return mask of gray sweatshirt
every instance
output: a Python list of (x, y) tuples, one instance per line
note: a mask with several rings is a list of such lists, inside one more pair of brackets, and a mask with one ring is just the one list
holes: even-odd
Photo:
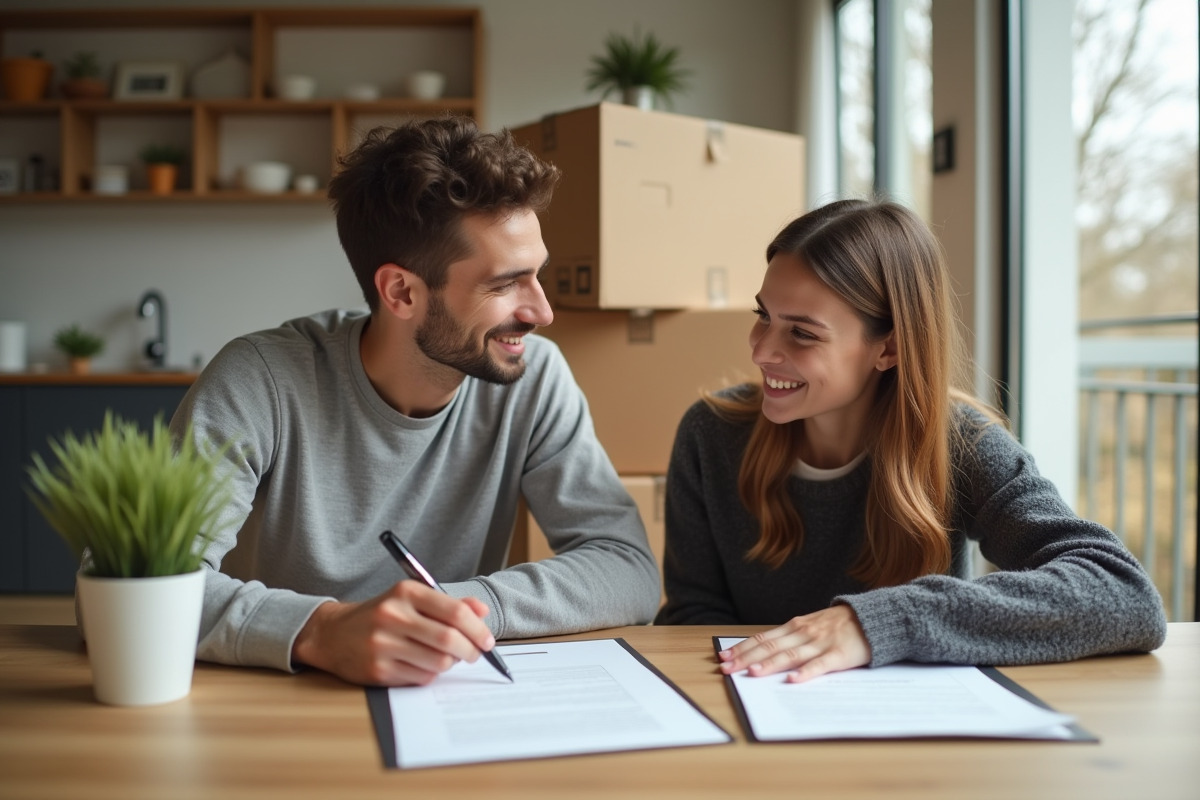
[[(636, 508), (596, 438), (584, 398), (556, 345), (537, 335), (526, 336), (526, 375), (508, 387), (466, 378), (448, 406), (429, 418), (409, 418), (383, 402), (368, 380), (358, 352), (366, 314), (329, 311), (233, 340), (210, 363), (184, 398), (170, 425), (177, 436), (192, 422), (196, 438), (215, 443), (236, 442), (228, 457), (234, 476), (234, 496), (207, 551), (207, 582), (198, 653), (202, 660), (291, 670), (291, 644), (317, 605), (329, 599), (357, 601), (377, 596), (405, 576), (377, 539), (381, 530), (395, 530), (452, 596), (475, 596), (492, 610), (485, 620), (497, 638), (529, 637), (648, 622), (659, 602), (659, 574)], [(505, 567), (518, 502), (522, 494), (557, 555), (542, 562)]]
[[(776, 570), (745, 556), (758, 538), (758, 524), (738, 499), (737, 477), (751, 427), (723, 420), (701, 402), (687, 412), (677, 432), (666, 487), (664, 579), (668, 600), (655, 620), (660, 624), (775, 624), (840, 603), (852, 606), (871, 646), (873, 667), (902, 660), (1007, 665), (1070, 660), (1093, 654), (1152, 650), (1163, 643), (1167, 626), (1161, 599), (1146, 573), (1122, 543), (1104, 527), (1076, 517), (1048, 480), (1039, 476), (1032, 458), (1001, 425), (987, 425), (975, 410), (957, 406), (953, 419), (966, 433), (966, 445), (952, 448), (956, 508), (950, 528), (953, 556), (949, 574), (924, 576), (900, 586), (869, 590), (846, 574), (861, 549), (870, 461), (866, 458), (846, 476), (823, 482), (790, 477), (786, 489), (801, 514), (805, 532), (804, 547)], [(1000, 570), (972, 579), (968, 539), (978, 541), (981, 553)]]

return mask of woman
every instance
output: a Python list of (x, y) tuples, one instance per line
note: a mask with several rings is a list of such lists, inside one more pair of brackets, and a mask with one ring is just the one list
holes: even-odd
[[(719, 655), (724, 673), (745, 670), (756, 676), (791, 670), (788, 680), (805, 680), (827, 672), (903, 660), (968, 664), (1018, 664), (1069, 660), (1093, 654), (1154, 649), (1164, 641), (1166, 623), (1160, 596), (1137, 561), (1110, 531), (1075, 516), (994, 413), (950, 387), (955, 333), (946, 274), (937, 242), (921, 219), (897, 204), (841, 200), (789, 223), (767, 249), (768, 264), (750, 337), (753, 361), (762, 370), (762, 385), (736, 387), (707, 397), (688, 410), (678, 430), (667, 481), (665, 583), (668, 598), (657, 619), (658, 624), (779, 624)], [(968, 539), (1000, 570), (972, 579)]]

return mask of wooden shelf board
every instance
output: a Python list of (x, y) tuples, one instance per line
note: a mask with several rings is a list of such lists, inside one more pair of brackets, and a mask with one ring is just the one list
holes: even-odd
[(143, 190), (135, 190), (119, 195), (110, 195), (81, 192), (70, 195), (51, 192), (0, 194), (0, 205), (22, 205), (66, 203), (98, 203), (125, 204), (132, 203), (171, 204), (197, 202), (234, 202), (314, 204), (327, 202), (324, 192), (304, 194), (292, 191), (274, 194), (257, 193), (240, 190), (212, 190), (202, 194), (187, 190), (178, 190), (168, 195), (159, 195)]

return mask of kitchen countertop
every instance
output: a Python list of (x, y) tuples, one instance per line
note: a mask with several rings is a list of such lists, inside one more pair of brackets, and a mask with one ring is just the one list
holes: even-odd
[(28, 372), (18, 373), (0, 373), (0, 386), (188, 386), (195, 381), (198, 373), (179, 371), (148, 371), (94, 372), (83, 374), (76, 374), (64, 371), (39, 373)]

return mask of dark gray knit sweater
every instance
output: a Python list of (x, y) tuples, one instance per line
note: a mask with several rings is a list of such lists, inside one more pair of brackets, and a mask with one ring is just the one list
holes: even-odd
[[(668, 600), (655, 619), (658, 624), (774, 624), (842, 602), (852, 606), (871, 646), (873, 667), (903, 660), (965, 664), (1021, 664), (1070, 660), (1093, 654), (1151, 650), (1161, 645), (1167, 628), (1161, 598), (1137, 560), (1113, 534), (1098, 524), (1079, 519), (1062, 500), (1054, 486), (1039, 475), (1031, 457), (1001, 425), (985, 425), (983, 416), (966, 407), (955, 408), (955, 423), (964, 428), (966, 445), (952, 448), (957, 504), (950, 532), (954, 555), (949, 574), (924, 576), (904, 585), (868, 591), (846, 574), (863, 542), (869, 458), (844, 478), (814, 482), (791, 477), (787, 488), (801, 515), (805, 532), (804, 547), (776, 570), (745, 556), (758, 537), (758, 524), (738, 499), (737, 477), (751, 426), (726, 422), (700, 401), (686, 413), (678, 429), (667, 480), (664, 573)], [(972, 579), (967, 538), (978, 541), (982, 554), (1000, 570)]]

